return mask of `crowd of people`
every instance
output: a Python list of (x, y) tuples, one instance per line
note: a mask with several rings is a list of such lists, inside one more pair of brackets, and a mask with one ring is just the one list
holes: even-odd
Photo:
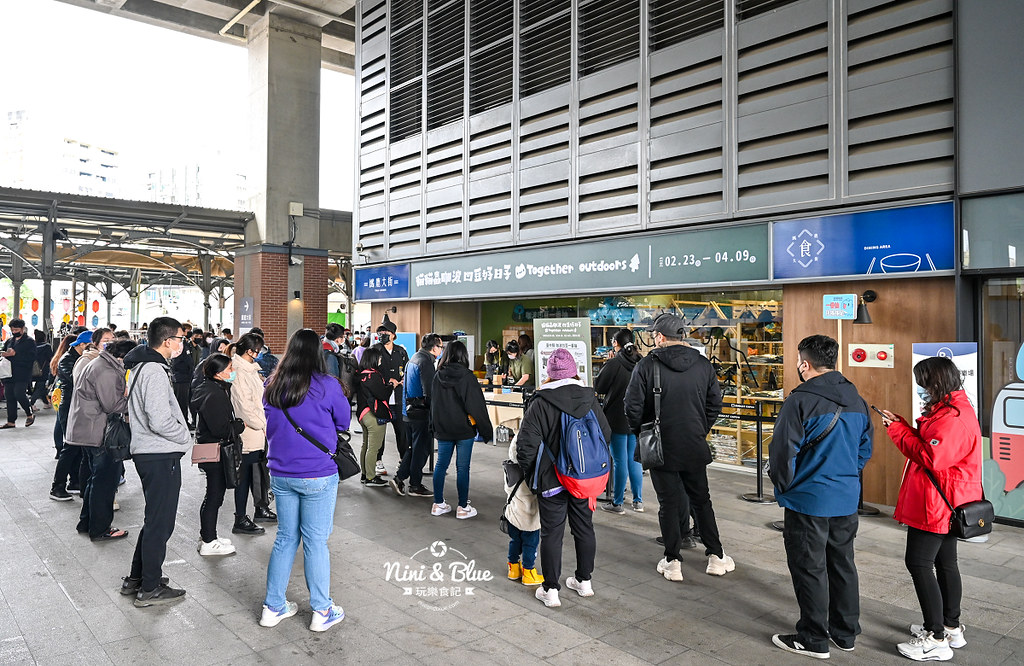
[[(145, 498), (144, 521), (122, 589), (139, 608), (172, 602), (186, 594), (162, 575), (167, 542), (175, 527), (183, 456), (191, 451), (206, 481), (196, 550), (204, 557), (231, 555), (237, 546), (218, 534), (218, 515), (228, 489), (234, 490), (233, 534), (265, 535), (261, 522), (277, 524), (260, 624), (271, 628), (299, 609), (285, 594), (300, 543), (314, 631), (325, 631), (345, 617), (331, 595), (329, 546), (339, 482), (335, 451), (355, 420), (361, 426), (360, 482), (368, 488), (389, 488), (399, 496), (431, 497), (430, 515), (469, 519), (478, 514), (470, 501), (470, 466), (475, 441), (491, 442), (495, 433), (466, 344), (429, 332), (411, 358), (396, 340), (397, 326), (385, 316), (374, 335), (329, 324), (322, 336), (307, 328), (293, 334), (281, 359), (271, 353), (259, 328), (235, 339), (227, 328), (217, 337), (165, 316), (150, 322), (140, 340), (112, 327), (66, 332), (53, 351), (44, 338), (26, 336), (24, 321), (14, 320), (1, 356), (11, 365), (3, 384), (8, 405), (7, 428), (17, 427), (20, 407), (30, 427), (39, 402), (58, 409), (54, 433), (57, 461), (50, 497), (61, 502), (82, 495), (77, 530), (98, 542), (123, 539), (128, 533), (111, 525), (125, 468), (108, 442), (110, 419), (126, 417), (131, 429), (130, 453)], [(537, 385), (530, 339), (485, 344), (484, 373), (518, 386), (535, 386), (508, 451), (504, 479), (509, 578), (531, 587), (545, 607), (559, 607), (563, 530), (570, 524), (577, 568), (563, 583), (582, 597), (595, 596), (593, 577), (598, 547), (593, 521), (596, 493), (584, 473), (563, 462), (573, 454), (578, 468), (598, 462), (601, 482), (611, 472), (609, 513), (623, 514), (628, 480), (634, 513), (645, 511), (636, 436), (657, 420), (659, 459), (646, 465), (659, 504), (658, 519), (664, 552), (653, 568), (668, 581), (682, 582), (682, 551), (703, 542), (707, 574), (721, 576), (735, 570), (737, 564), (724, 550), (711, 499), (706, 466), (713, 460), (706, 438), (723, 408), (713, 364), (687, 341), (684, 321), (664, 313), (648, 328), (655, 347), (641, 356), (631, 329), (615, 333), (612, 357), (591, 389), (580, 378), (576, 359), (565, 349), (556, 349), (543, 360), (547, 378)], [(861, 471), (872, 454), (873, 427), (868, 405), (836, 367), (839, 345), (828, 336), (814, 335), (799, 342), (796, 369), (800, 382), (783, 403), (769, 448), (768, 472), (785, 515), (784, 544), (800, 615), (794, 633), (776, 633), (771, 642), (785, 651), (827, 659), (830, 645), (851, 652), (860, 631), (859, 589), (854, 554)], [(908, 460), (894, 517), (908, 527), (906, 561), (924, 616), (897, 650), (912, 660), (947, 660), (966, 643), (960, 617), (962, 586), (957, 564), (957, 539), (949, 530), (952, 507), (981, 498), (979, 424), (951, 360), (931, 357), (913, 368), (925, 411), (915, 426), (890, 411), (878, 410), (891, 440)], [(400, 464), (391, 476), (381, 462), (388, 423), (393, 428)], [(446, 476), (455, 458), (455, 507), (445, 497)], [(437, 445), (430, 490), (424, 484), (424, 465)]]

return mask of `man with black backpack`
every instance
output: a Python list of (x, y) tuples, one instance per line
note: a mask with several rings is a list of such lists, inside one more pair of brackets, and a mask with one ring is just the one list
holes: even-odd
[(664, 463), (649, 470), (659, 503), (659, 521), (664, 543), (664, 556), (657, 565), (657, 571), (670, 581), (683, 581), (680, 549), (682, 545), (681, 525), (687, 518), (692, 503), (708, 560), (706, 574), (723, 575), (736, 569), (733, 559), (724, 553), (711, 500), (706, 467), (713, 461), (706, 437), (722, 409), (722, 396), (715, 370), (709, 360), (684, 342), (685, 324), (681, 318), (670, 313), (662, 313), (649, 328), (657, 347), (636, 364), (626, 391), (624, 401), (627, 420), (632, 431), (638, 435), (643, 425), (655, 421), (655, 391), (661, 392), (660, 430)]
[[(406, 494), (419, 497), (432, 497), (433, 493), (422, 485), (422, 474), (424, 465), (433, 445), (430, 420), (430, 393), (435, 371), (436, 360), (443, 352), (443, 343), (439, 334), (430, 333), (422, 337), (421, 347), (413, 356), (406, 366), (404, 381), (403, 419), (410, 437), (410, 445), (403, 456), (398, 470), (389, 483), (394, 491), (401, 496)], [(410, 483), (407, 492), (405, 488), (406, 478)]]

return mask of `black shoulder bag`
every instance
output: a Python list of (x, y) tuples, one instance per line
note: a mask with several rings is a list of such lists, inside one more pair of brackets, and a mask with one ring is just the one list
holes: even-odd
[[(499, 531), (505, 534), (509, 534), (509, 521), (506, 514), (508, 508), (525, 478), (521, 468), (516, 461), (506, 460), (502, 464), (506, 482), (512, 484), (512, 489), (502, 510), (499, 520)], [(518, 477), (517, 481), (511, 482), (514, 476)]]
[(295, 431), (319, 449), (328, 455), (336, 463), (340, 481), (360, 473), (361, 469), (349, 442), (349, 434), (345, 432), (339, 432), (336, 448), (334, 454), (325, 446), (307, 433), (293, 420), (286, 408), (282, 410)]
[[(107, 414), (102, 443), (101, 446), (109, 453), (115, 462), (121, 462), (131, 459), (130, 449), (131, 437), (131, 429), (127, 418), (127, 414), (115, 413)], [(130, 397), (138, 378), (138, 374), (146, 363), (143, 363), (135, 370), (131, 385), (127, 392), (127, 398), (130, 402)]]
[(922, 466), (922, 468), (952, 513), (950, 518), (949, 533), (960, 539), (967, 539), (991, 533), (994, 520), (994, 507), (984, 496), (984, 492), (981, 500), (971, 501), (954, 508), (944, 494), (935, 477), (930, 470)]
[(664, 464), (664, 458), (660, 425), (662, 390), (661, 383), (660, 362), (655, 359), (654, 364), (654, 385), (653, 389), (655, 418), (653, 422), (643, 424), (639, 434), (635, 456), (635, 460), (641, 463), (643, 470), (660, 467)]

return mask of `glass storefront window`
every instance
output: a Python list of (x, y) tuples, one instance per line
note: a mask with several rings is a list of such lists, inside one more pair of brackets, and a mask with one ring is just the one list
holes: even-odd
[(962, 265), (964, 269), (997, 268), (1024, 266), (1024, 198), (1024, 193), (1010, 194), (966, 199), (962, 199), (963, 247)]

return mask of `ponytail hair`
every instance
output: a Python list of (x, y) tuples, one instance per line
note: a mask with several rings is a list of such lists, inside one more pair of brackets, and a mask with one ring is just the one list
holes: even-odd
[(634, 362), (640, 360), (640, 354), (635, 345), (635, 340), (633, 331), (627, 328), (620, 328), (613, 336), (613, 340), (620, 348), (619, 354)]

